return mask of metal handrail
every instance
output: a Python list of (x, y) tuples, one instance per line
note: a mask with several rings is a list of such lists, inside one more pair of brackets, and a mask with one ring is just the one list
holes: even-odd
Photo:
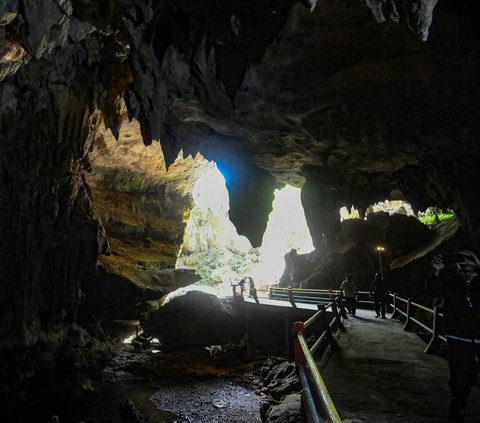
[[(432, 335), (424, 352), (429, 353), (436, 349), (441, 341), (446, 342), (446, 339), (441, 332), (441, 322), (443, 318), (443, 314), (440, 307), (436, 307), (431, 309), (421, 304), (414, 302), (411, 298), (407, 299), (399, 296), (396, 294), (388, 293), (389, 298), (393, 298), (393, 302), (388, 304), (393, 308), (392, 319), (401, 315), (407, 318), (403, 330), (410, 330), (413, 324), (418, 325)], [(338, 298), (340, 292), (339, 290), (286, 288), (272, 287), (269, 292), (269, 299), (273, 291), (278, 300), (288, 300), (294, 308), (297, 302), (324, 304), (328, 309), (333, 297)], [(425, 312), (433, 314), (432, 328), (419, 320), (413, 316), (413, 312), (416, 308)], [(369, 296), (370, 291), (358, 291), (359, 297)], [(358, 304), (371, 304), (372, 300), (365, 300), (359, 299)], [(258, 304), (260, 302), (255, 289), (253, 298)], [(406, 305), (406, 311), (402, 310), (397, 303), (402, 303)], [(298, 293), (311, 294), (318, 294), (308, 296), (298, 295)], [(346, 315), (343, 308), (341, 308), (344, 314)]]
[[(331, 348), (335, 350), (341, 350), (332, 334), (332, 330), (336, 325), (340, 330), (346, 331), (340, 317), (348, 318), (339, 295), (330, 290), (294, 290), (290, 288), (273, 288), (272, 291), (285, 291), (285, 294), (277, 293), (284, 299), (289, 301), (293, 309), (296, 307), (296, 300), (316, 300), (318, 311), (311, 317), (304, 322), (297, 322), (293, 324), (292, 330), (294, 337), (294, 352), (299, 378), (302, 384), (304, 402), (309, 423), (318, 423), (328, 421), (332, 423), (341, 423), (341, 420), (325, 385), (312, 354), (319, 348), (320, 344), (327, 340)], [(313, 346), (309, 348), (304, 337), (305, 329), (311, 326), (317, 319), (321, 319), (323, 331)], [(308, 293), (316, 293), (320, 292), (327, 295), (315, 298), (302, 296), (295, 298), (295, 292)], [(249, 296), (253, 298), (257, 304), (261, 304), (258, 294), (256, 289), (252, 289)], [(242, 300), (243, 296), (239, 295), (236, 290), (236, 285), (232, 285), (234, 300), (238, 299)], [(333, 319), (329, 322), (327, 321), (326, 310), (332, 309)], [(318, 304), (320, 302), (326, 304)]]
[[(294, 354), (299, 376), (303, 389), (304, 402), (309, 423), (316, 423), (326, 419), (330, 422), (341, 423), (340, 418), (323, 379), (312, 355), (326, 338), (330, 346), (335, 350), (341, 350), (332, 334), (332, 329), (336, 324), (341, 330), (345, 330), (340, 318), (345, 315), (340, 298), (336, 297), (326, 305), (318, 305), (319, 310), (311, 317), (304, 322), (295, 322), (292, 328), (294, 336)], [(305, 340), (304, 334), (306, 329), (312, 325), (317, 319), (320, 319), (323, 327), (323, 332), (313, 346), (309, 348)], [(331, 322), (327, 322), (326, 309), (331, 308), (333, 315)], [(338, 311), (337, 304), (340, 304), (340, 312)]]
[[(399, 315), (403, 315), (406, 319), (403, 330), (410, 330), (413, 324), (416, 324), (431, 334), (431, 337), (424, 351), (426, 353), (430, 353), (437, 349), (441, 341), (446, 342), (446, 338), (440, 332), (440, 323), (443, 318), (444, 317), (440, 307), (436, 306), (432, 309), (415, 302), (410, 298), (407, 299), (400, 297), (396, 294), (388, 294), (393, 298), (393, 302), (389, 305), (393, 307), (392, 319)], [(430, 327), (416, 318), (412, 315), (414, 309), (418, 309), (433, 314), (432, 328)], [(406, 310), (404, 311), (397, 306), (397, 300), (406, 304)]]

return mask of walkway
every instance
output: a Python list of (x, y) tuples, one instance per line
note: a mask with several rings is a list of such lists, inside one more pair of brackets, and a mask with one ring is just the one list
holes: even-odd
[[(402, 330), (403, 323), (388, 318), (384, 320), (375, 318), (373, 311), (358, 310), (357, 317), (346, 320), (345, 325), (348, 332), (340, 334), (337, 339), (343, 351), (325, 355), (319, 367), (331, 396), (344, 423), (370, 422), (381, 423), (439, 423), (446, 422), (446, 412), (449, 400), (448, 375), (448, 366), (445, 359), (437, 356), (424, 354), (425, 343), (416, 335)], [(480, 422), (480, 388), (475, 388), (472, 392), (467, 413), (466, 423)]]

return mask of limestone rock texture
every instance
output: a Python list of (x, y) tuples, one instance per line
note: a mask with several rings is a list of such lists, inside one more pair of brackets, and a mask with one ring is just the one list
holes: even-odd
[[(321, 0), (315, 1), (267, 0), (221, 1), (149, 0), (3, 0), (0, 5), (0, 356), (0, 403), (3, 411), (55, 397), (61, 389), (44, 389), (37, 376), (49, 381), (65, 379), (75, 392), (94, 392), (96, 384), (69, 377), (73, 371), (98, 380), (98, 368), (109, 356), (89, 341), (58, 368), (30, 359), (46, 337), (59, 334), (58, 342), (47, 344), (53, 354), (69, 343), (80, 306), (86, 301), (99, 256), (120, 245), (113, 232), (109, 244), (103, 227), (116, 219), (108, 220), (108, 196), (94, 205), (98, 185), (91, 184), (89, 155), (103, 123), (117, 139), (126, 116), (138, 122), (144, 144), (154, 149), (159, 140), (167, 169), (173, 165), (181, 150), (185, 159), (200, 152), (206, 160), (214, 160), (225, 176), (230, 196), (230, 217), (241, 235), (246, 235), (255, 247), (260, 245), (275, 188), (287, 183), (303, 188), (302, 201), (315, 246), (335, 247), (339, 206), (355, 205), (360, 211), (398, 191), (418, 210), (433, 205), (455, 211), (462, 228), (475, 243), (480, 235), (479, 178), (479, 3), (473, 0)], [(161, 250), (166, 264), (173, 261), (174, 240), (182, 231), (182, 222), (175, 221), (167, 232), (151, 236), (152, 245)], [(78, 369), (76, 354), (97, 364)], [(137, 215), (128, 230), (139, 230), (146, 225)], [(125, 192), (125, 204), (135, 204), (129, 192)], [(160, 207), (169, 207), (165, 196)], [(113, 218), (119, 211), (111, 207)]]
[(125, 117), (117, 140), (103, 124), (97, 129), (88, 159), (90, 171), (86, 176), (93, 202), (105, 229), (110, 247), (109, 254), (100, 256), (97, 265), (110, 273), (123, 276), (140, 287), (155, 287), (160, 290), (170, 291), (199, 279), (187, 276), (188, 270), (175, 269), (176, 260), (183, 241), (186, 221), (193, 206), (192, 189), (195, 181), (202, 172), (211, 165), (199, 154), (194, 158), (190, 156), (185, 158), (180, 155), (167, 171), (161, 149), (157, 142), (146, 147), (142, 140), (138, 121), (130, 121)]

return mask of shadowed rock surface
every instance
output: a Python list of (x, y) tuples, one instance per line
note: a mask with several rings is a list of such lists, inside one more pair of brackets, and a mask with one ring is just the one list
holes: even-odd
[[(335, 247), (332, 251), (316, 249), (313, 253), (295, 256), (293, 263), (288, 262), (280, 281), (280, 286), (298, 286), (303, 288), (338, 289), (347, 274), (351, 274), (360, 290), (369, 290), (373, 275), (379, 271), (379, 256), (375, 249), (379, 244), (385, 248), (381, 258), (382, 265), (388, 279), (393, 283), (397, 278), (401, 278), (406, 266), (417, 259), (416, 266), (417, 278), (422, 278), (426, 275), (433, 251), (440, 245), (435, 231), (422, 224), (416, 218), (399, 214), (388, 215), (385, 211), (367, 215), (367, 219), (349, 219), (342, 222), (335, 241)], [(454, 234), (458, 228), (458, 221), (454, 218), (448, 223), (443, 224), (454, 228), (450, 231)], [(390, 272), (391, 262), (396, 263), (403, 262), (396, 272)], [(423, 278), (419, 283), (423, 286)], [(417, 253), (413, 254), (416, 249)]]
[(159, 339), (163, 347), (167, 349), (184, 349), (226, 344), (230, 342), (239, 342), (245, 331), (245, 325), (242, 314), (234, 308), (229, 301), (198, 291), (190, 291), (183, 295), (174, 297), (160, 308), (149, 313), (142, 322), (142, 326), (148, 334)]

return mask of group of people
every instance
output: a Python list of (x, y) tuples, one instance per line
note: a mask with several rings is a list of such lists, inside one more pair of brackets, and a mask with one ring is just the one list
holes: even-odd
[[(431, 264), (431, 270), (426, 282), (426, 294), (431, 297), (443, 297), (444, 335), (447, 341), (449, 372), (449, 384), (451, 391), (451, 396), (448, 413), (449, 423), (464, 423), (467, 402), (471, 389), (476, 385), (480, 386), (480, 259), (476, 253), (470, 249), (459, 249), (456, 254), (450, 255), (439, 254), (434, 257)], [(377, 272), (370, 288), (370, 294), (374, 301), (376, 316), (385, 318), (388, 289), (382, 275)], [(340, 291), (345, 300), (347, 311), (355, 317), (358, 288), (349, 274), (341, 284)]]
[(255, 288), (255, 284), (253, 278), (249, 276), (246, 277), (241, 279), (239, 283), (238, 282), (238, 286), (240, 286), (240, 294), (243, 298), (246, 292), (246, 285), (250, 286), (249, 287), (249, 297), (253, 297), (254, 296)]
[[(370, 291), (370, 296), (373, 298), (375, 307), (376, 317), (386, 318), (386, 301), (388, 290), (382, 275), (380, 273), (376, 273), (374, 279), (371, 284)], [(358, 290), (357, 286), (353, 280), (351, 275), (347, 275), (345, 280), (341, 283), (340, 291), (346, 303), (347, 312), (353, 316), (356, 316), (356, 307), (358, 296)]]

